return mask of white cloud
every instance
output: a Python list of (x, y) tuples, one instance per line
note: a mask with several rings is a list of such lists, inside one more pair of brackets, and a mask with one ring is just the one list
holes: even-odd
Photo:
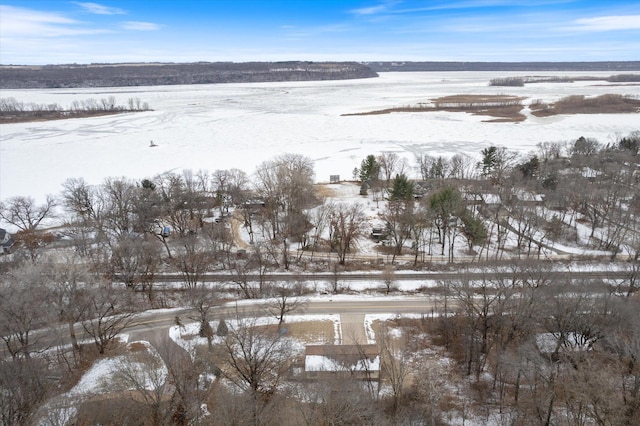
[(572, 30), (595, 31), (605, 31), (628, 30), (640, 30), (640, 15), (621, 15), (619, 16), (605, 16), (590, 18), (585, 18), (574, 21), (575, 25), (568, 28)]
[(402, 0), (387, 0), (381, 4), (374, 6), (360, 8), (351, 10), (350, 13), (357, 15), (374, 15), (389, 12), (395, 5), (402, 3)]
[(375, 6), (357, 9), (350, 11), (354, 14), (359, 15), (371, 15), (383, 12), (387, 10), (388, 8), (384, 5), (378, 5), (380, 6)]
[(55, 12), (46, 12), (29, 9), (0, 5), (0, 33), (3, 38), (20, 37), (60, 37), (87, 34), (94, 34), (108, 32), (105, 30), (90, 28), (81, 28), (82, 23)]
[(159, 30), (163, 26), (155, 23), (136, 21), (128, 21), (122, 23), (122, 28), (126, 30), (141, 31), (152, 31)]
[[(475, 0), (453, 1), (426, 2), (426, 5), (412, 6), (404, 1), (390, 0), (382, 4), (375, 6), (361, 8), (350, 11), (357, 15), (372, 15), (386, 13), (398, 15), (422, 12), (449, 10), (487, 8), (494, 7), (535, 7), (559, 4), (570, 3), (575, 0), (521, 0), (517, 1), (511, 0)], [(401, 6), (406, 3), (408, 6), (396, 8), (395, 6)]]
[(75, 2), (75, 4), (81, 7), (85, 11), (89, 13), (102, 15), (106, 15), (127, 14), (124, 10), (119, 8), (115, 8), (99, 4), (90, 2)]

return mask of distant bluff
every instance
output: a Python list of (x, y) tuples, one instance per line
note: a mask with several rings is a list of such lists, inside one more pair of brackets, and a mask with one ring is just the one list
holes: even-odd
[(169, 63), (111, 64), (23, 66), (5, 65), (0, 67), (0, 89), (54, 88), (113, 87), (191, 84), (302, 81), (340, 80), (377, 77), (379, 75), (367, 65), (353, 62), (311, 62), (294, 61), (290, 62), (253, 62), (239, 63), (223, 62)]

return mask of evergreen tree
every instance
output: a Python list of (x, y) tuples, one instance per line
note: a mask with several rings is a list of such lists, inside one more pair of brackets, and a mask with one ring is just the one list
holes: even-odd
[(380, 166), (374, 155), (369, 155), (362, 161), (359, 174), (361, 182), (373, 183), (372, 182), (378, 179), (380, 171)]
[(412, 199), (414, 191), (414, 186), (413, 182), (409, 181), (405, 174), (399, 174), (393, 179), (391, 188), (389, 193), (389, 197), (390, 201), (395, 201), (402, 200), (407, 201)]
[(534, 156), (526, 162), (521, 164), (517, 166), (520, 171), (525, 179), (537, 178), (539, 170), (539, 160), (537, 156)]
[(496, 146), (491, 146), (486, 148), (481, 151), (482, 157), (481, 165), (482, 169), (482, 176), (486, 177), (490, 176), (497, 165), (498, 161), (498, 150)]
[(228, 332), (228, 327), (225, 320), (221, 319), (217, 327), (216, 331), (216, 335), (220, 337), (222, 337), (227, 336)]

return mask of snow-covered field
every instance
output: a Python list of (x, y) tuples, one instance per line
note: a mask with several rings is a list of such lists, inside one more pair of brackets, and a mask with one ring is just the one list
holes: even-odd
[[(74, 100), (99, 99), (115, 96), (118, 105), (125, 105), (130, 97), (148, 102), (153, 111), (92, 118), (2, 125), (0, 133), (0, 200), (17, 195), (29, 195), (41, 200), (47, 194), (58, 194), (64, 181), (71, 177), (82, 177), (93, 185), (110, 176), (125, 176), (138, 179), (171, 170), (240, 168), (251, 174), (260, 162), (286, 152), (305, 154), (315, 161), (316, 180), (325, 183), (333, 173), (349, 179), (365, 155), (393, 151), (413, 162), (414, 154), (447, 155), (463, 152), (476, 157), (482, 148), (494, 144), (527, 153), (540, 142), (572, 141), (582, 136), (605, 143), (639, 128), (637, 114), (616, 115), (612, 114), (531, 118), (522, 123), (484, 123), (482, 117), (461, 113), (405, 113), (346, 117), (341, 114), (375, 110), (425, 102), (441, 96), (459, 94), (515, 94), (534, 100), (553, 101), (569, 95), (598, 95), (607, 93), (640, 96), (640, 86), (618, 86), (599, 81), (568, 83), (540, 83), (519, 87), (487, 87), (491, 78), (527, 75), (520, 72), (424, 72), (420, 73), (382, 73), (379, 78), (343, 81), (72, 89), (3, 90), (1, 97), (42, 104), (55, 102), (67, 108)], [(581, 73), (539, 72), (535, 75), (575, 76)], [(607, 77), (613, 73), (591, 72), (582, 75)], [(150, 140), (158, 146), (150, 148)]]

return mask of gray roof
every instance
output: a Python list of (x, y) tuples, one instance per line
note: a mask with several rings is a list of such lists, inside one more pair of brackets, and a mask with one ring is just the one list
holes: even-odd
[(3, 248), (8, 248), (12, 247), (15, 242), (15, 241), (12, 235), (4, 229), (0, 229), (0, 247)]

